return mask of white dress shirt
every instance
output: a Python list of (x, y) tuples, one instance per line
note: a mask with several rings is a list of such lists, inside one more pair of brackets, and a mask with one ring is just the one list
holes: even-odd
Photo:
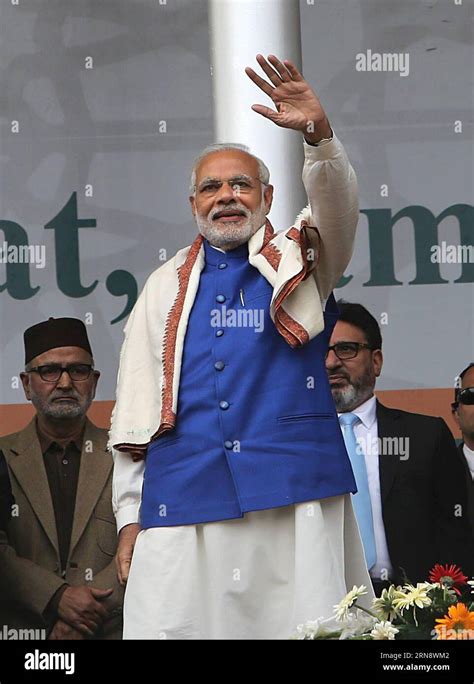
[(463, 449), (464, 455), (466, 459), (472, 479), (474, 480), (474, 450), (471, 450), (464, 442)]
[(367, 471), (370, 497), (371, 501), (376, 549), (376, 563), (370, 570), (370, 576), (377, 580), (390, 579), (393, 570), (389, 555), (382, 515), (382, 507), (379, 468), (378, 433), (378, 428), (376, 414), (376, 398), (373, 394), (369, 399), (352, 411), (361, 421), (354, 426), (354, 432), (356, 439), (364, 454)]

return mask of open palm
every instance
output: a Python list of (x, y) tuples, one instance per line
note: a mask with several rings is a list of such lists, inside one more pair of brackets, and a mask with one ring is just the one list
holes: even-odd
[(268, 77), (271, 83), (262, 78), (252, 69), (248, 66), (245, 70), (250, 79), (265, 93), (275, 102), (276, 111), (261, 104), (252, 105), (252, 109), (279, 126), (304, 132), (313, 130), (327, 120), (325, 113), (315, 93), (292, 62), (285, 60), (283, 64), (276, 56), (270, 55), (267, 60), (261, 55), (257, 55), (257, 60), (262, 69)]

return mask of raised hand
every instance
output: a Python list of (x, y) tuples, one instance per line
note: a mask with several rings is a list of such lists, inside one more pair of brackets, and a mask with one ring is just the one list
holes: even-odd
[(301, 131), (308, 142), (314, 143), (324, 138), (331, 137), (332, 133), (327, 117), (317, 96), (293, 63), (288, 60), (280, 61), (275, 55), (269, 55), (268, 61), (260, 53), (255, 57), (262, 69), (268, 77), (271, 83), (262, 78), (249, 66), (244, 70), (251, 80), (266, 94), (275, 102), (276, 111), (260, 104), (252, 105), (252, 109), (281, 127)]

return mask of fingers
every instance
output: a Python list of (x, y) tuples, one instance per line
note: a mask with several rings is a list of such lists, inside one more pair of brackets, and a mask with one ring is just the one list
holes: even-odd
[(266, 94), (272, 98), (273, 88), (250, 67), (246, 67), (245, 70), (246, 73), (253, 82)]
[(104, 589), (100, 589), (92, 587), (91, 588), (91, 592), (95, 598), (100, 600), (101, 599), (108, 597), (114, 592), (113, 588)]
[(99, 624), (107, 617), (108, 613), (107, 609), (103, 605), (97, 601), (94, 601), (94, 603), (87, 611), (83, 613), (83, 617), (95, 622)]
[(275, 111), (267, 107), (262, 105), (257, 104), (251, 106), (252, 110), (260, 114), (271, 121), (275, 121), (278, 116), (278, 112)]
[[(304, 79), (302, 75), (294, 64), (289, 60), (280, 61), (275, 55), (268, 55), (268, 62), (261, 54), (257, 54), (256, 59), (262, 69), (276, 88), (283, 82), (288, 84), (291, 80), (298, 81), (303, 81)], [(246, 67), (245, 71), (254, 83), (269, 96), (272, 97), (273, 88), (250, 67)]]
[[(256, 59), (262, 69), (268, 77), (274, 86), (278, 87), (281, 83), (282, 79), (277, 71), (273, 69), (264, 57), (260, 54), (256, 55)], [(286, 80), (290, 80), (289, 78)]]
[(274, 67), (278, 73), (279, 76), (282, 81), (287, 82), (291, 80), (291, 76), (286, 66), (274, 55), (269, 55), (268, 60)]
[(123, 582), (121, 570), (121, 562), (116, 554), (115, 558), (115, 562), (117, 573), (117, 577), (120, 585), (123, 586)]
[(131, 563), (131, 561), (128, 557), (128, 559), (118, 559), (118, 567), (119, 569), (118, 576), (121, 586), (125, 586), (127, 582)]
[(287, 68), (291, 76), (292, 80), (299, 81), (303, 81), (304, 79), (302, 75), (293, 63), (289, 60), (284, 60), (285, 67)]
[(83, 634), (87, 636), (92, 637), (97, 628), (97, 624), (94, 629), (93, 631), (85, 622), (82, 623), (78, 623), (74, 625), (75, 628)]

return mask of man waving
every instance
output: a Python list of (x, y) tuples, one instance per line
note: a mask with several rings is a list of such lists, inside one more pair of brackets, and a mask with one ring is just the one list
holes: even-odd
[(190, 202), (199, 230), (196, 240), (150, 276), (126, 325), (110, 439), (115, 454), (114, 503), (120, 536), (117, 560), (120, 581), (126, 583), (124, 638), (287, 638), (299, 622), (332, 612), (332, 607), (354, 583), (370, 585), (350, 497), (356, 488), (325, 371), (324, 357), (337, 312), (332, 292), (351, 257), (358, 214), (356, 177), (342, 146), (334, 134), (316, 95), (292, 62), (256, 56), (269, 81), (247, 68), (248, 77), (275, 102), (276, 110), (255, 104), (252, 109), (280, 126), (300, 131), (304, 137), (305, 162), (302, 176), (310, 203), (289, 229), (276, 233), (267, 218), (274, 196), (267, 166), (241, 145), (226, 144), (207, 147), (197, 159), (192, 172)]

